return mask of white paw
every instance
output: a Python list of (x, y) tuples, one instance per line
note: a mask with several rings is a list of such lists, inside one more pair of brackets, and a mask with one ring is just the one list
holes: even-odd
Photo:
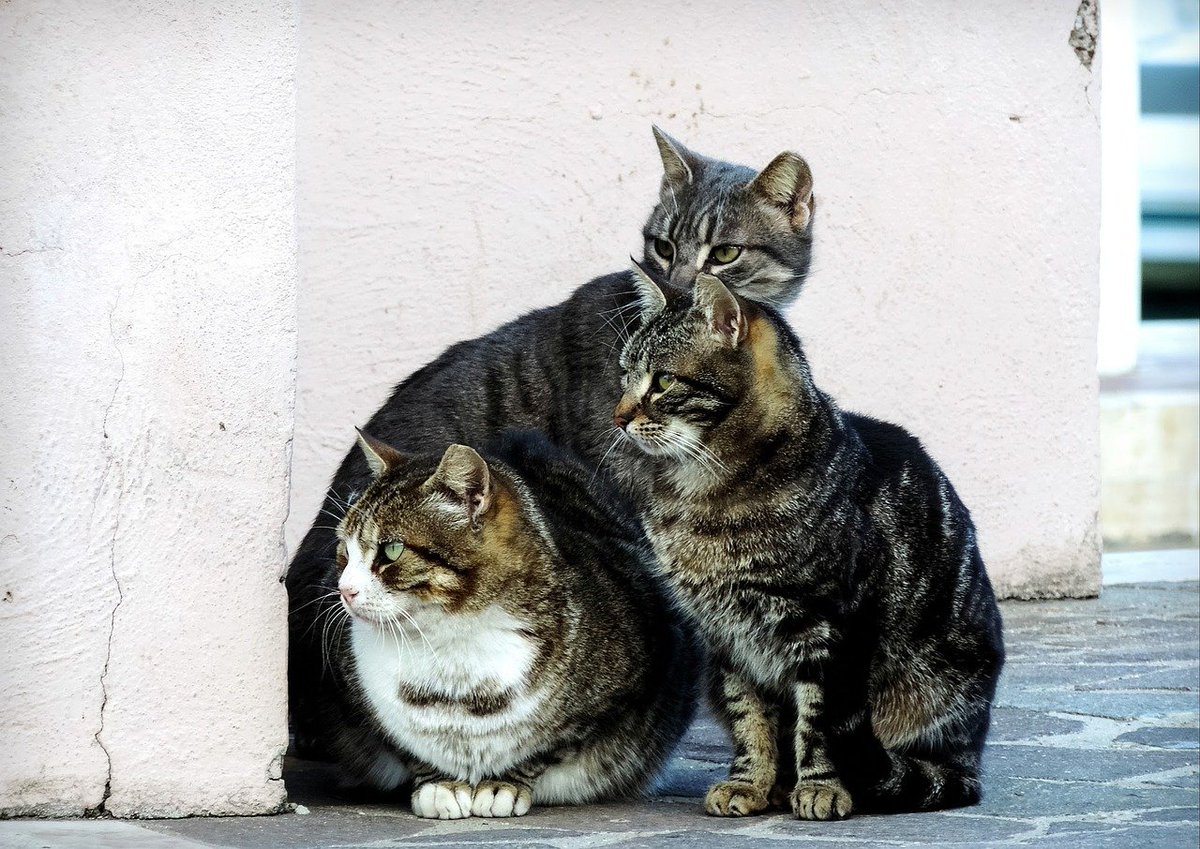
[(413, 813), (418, 817), (436, 819), (457, 819), (471, 817), (472, 796), (470, 785), (459, 781), (426, 782), (418, 787), (413, 792), (411, 803)]
[(530, 810), (532, 799), (529, 789), (499, 781), (483, 781), (475, 789), (470, 812), (477, 817), (499, 817), (522, 816)]

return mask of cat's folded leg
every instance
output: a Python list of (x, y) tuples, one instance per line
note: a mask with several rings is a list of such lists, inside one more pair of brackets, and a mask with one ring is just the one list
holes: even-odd
[(715, 816), (744, 816), (761, 812), (768, 807), (770, 794), (776, 779), (778, 713), (747, 680), (737, 673), (714, 661), (710, 670), (711, 702), (728, 729), (733, 740), (735, 755), (727, 780), (716, 784), (708, 792), (705, 799), (705, 811)]
[(455, 779), (430, 766), (421, 764), (413, 767), (413, 790), (411, 798), (412, 811), (417, 817), (435, 819), (457, 819), (471, 817), (472, 789), (468, 782)]
[(823, 686), (815, 680), (803, 680), (795, 684), (793, 688), (796, 704), (795, 742), (797, 782), (791, 796), (791, 804), (794, 815), (799, 819), (812, 820), (826, 820), (847, 818), (853, 810), (852, 797), (839, 775), (827, 750), (825, 735), (825, 701)]

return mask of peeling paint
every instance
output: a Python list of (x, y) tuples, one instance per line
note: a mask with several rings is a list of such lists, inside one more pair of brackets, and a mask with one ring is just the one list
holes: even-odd
[(1075, 52), (1081, 64), (1087, 69), (1091, 69), (1096, 51), (1099, 35), (1099, 16), (1097, 0), (1081, 0), (1076, 13), (1074, 24), (1069, 36), (1068, 42)]

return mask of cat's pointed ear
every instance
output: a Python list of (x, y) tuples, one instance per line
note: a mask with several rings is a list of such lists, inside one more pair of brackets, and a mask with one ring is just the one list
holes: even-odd
[(643, 320), (646, 320), (662, 312), (667, 307), (667, 299), (664, 291), (647, 271), (644, 266), (631, 256), (632, 268), (632, 279), (640, 301)]
[(485, 460), (471, 447), (453, 443), (446, 450), (436, 471), (426, 482), (425, 487), (445, 489), (460, 502), (473, 526), (478, 527), (481, 519), (492, 505), (494, 491), (491, 473)]
[(668, 135), (656, 126), (652, 124), (652, 129), (662, 160), (664, 168), (664, 182), (673, 186), (684, 186), (690, 184), (694, 178), (698, 157), (676, 140)]
[(697, 276), (694, 286), (694, 303), (698, 309), (702, 309), (714, 336), (728, 346), (736, 348), (746, 337), (748, 330), (747, 319), (738, 300), (722, 282), (714, 275), (702, 273)]
[(784, 212), (788, 217), (794, 229), (804, 231), (809, 226), (814, 212), (813, 179), (810, 167), (802, 157), (790, 151), (786, 151), (776, 156), (772, 161), (750, 184), (751, 190), (768, 203)]
[(404, 456), (396, 449), (384, 442), (368, 434), (361, 429), (356, 427), (358, 439), (358, 444), (374, 476), (378, 478), (404, 461)]

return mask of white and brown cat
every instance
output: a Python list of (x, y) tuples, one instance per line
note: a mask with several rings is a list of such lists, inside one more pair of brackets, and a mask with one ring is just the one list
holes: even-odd
[(387, 791), (411, 781), (413, 812), (422, 817), (521, 816), (535, 804), (567, 804), (639, 794), (652, 782), (690, 721), (694, 704), (695, 650), (650, 569), (647, 544), (633, 510), (560, 450), (535, 434), (506, 435), (485, 456), (464, 445), (450, 445), (443, 453), (408, 456), (364, 434), (359, 443), (376, 477), (339, 522), (336, 572), (327, 576), (338, 590), (331, 617), (344, 616), (349, 635), (328, 640), (341, 696), (326, 718), (335, 754), (350, 778)]

